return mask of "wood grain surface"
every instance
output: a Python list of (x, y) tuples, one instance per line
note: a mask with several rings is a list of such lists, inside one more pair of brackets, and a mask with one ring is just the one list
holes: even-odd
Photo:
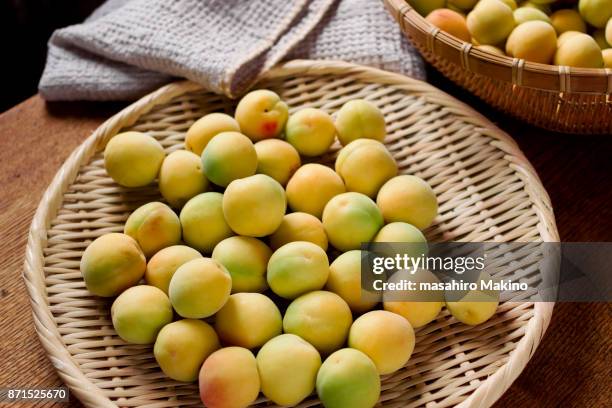
[[(0, 115), (0, 305), (2, 316), (0, 327), (0, 387), (58, 387), (61, 383), (39, 342), (33, 326), (29, 302), (21, 276), (23, 259), (29, 224), (43, 192), (64, 160), (103, 120), (120, 109), (121, 105), (113, 104), (68, 103), (47, 105), (37, 95)], [(564, 303), (556, 306), (550, 326), (542, 343), (524, 372), (499, 401), (495, 407), (612, 407), (612, 304), (576, 304)], [(530, 127), (492, 111), (434, 74), (432, 82), (476, 107), (514, 137), (537, 170), (552, 200), (562, 241), (612, 241), (612, 135), (606, 137), (558, 135)], [(70, 403), (36, 403), (27, 406), (43, 407), (81, 406), (72, 398)]]

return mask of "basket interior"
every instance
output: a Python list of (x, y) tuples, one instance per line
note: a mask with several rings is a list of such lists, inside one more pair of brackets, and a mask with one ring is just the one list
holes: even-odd
[[(542, 224), (529, 183), (537, 183), (537, 178), (530, 178), (520, 169), (507, 143), (494, 136), (497, 130), (477, 125), (470, 118), (471, 112), (446, 104), (440, 94), (416, 91), (405, 85), (361, 80), (351, 75), (326, 75), (304, 74), (273, 78), (258, 85), (277, 91), (293, 110), (306, 106), (320, 108), (333, 113), (348, 99), (363, 98), (372, 101), (384, 111), (388, 127), (387, 145), (397, 160), (402, 173), (418, 175), (431, 183), (439, 199), (441, 213), (426, 234), (430, 240), (497, 241), (543, 241)], [(114, 332), (110, 319), (110, 301), (91, 296), (86, 289), (79, 270), (80, 256), (90, 241), (105, 233), (120, 232), (131, 210), (148, 201), (161, 199), (156, 186), (138, 189), (122, 189), (107, 176), (103, 166), (102, 153), (98, 152), (80, 171), (65, 193), (63, 203), (47, 230), (47, 244), (44, 250), (44, 272), (49, 306), (66, 347), (86, 377), (118, 406), (176, 406), (200, 404), (196, 385), (178, 383), (165, 377), (154, 360), (151, 346), (126, 345)], [(494, 317), (483, 325), (472, 327), (459, 323), (444, 310), (434, 322), (417, 331), (417, 343), (413, 356), (405, 368), (384, 378), (381, 401), (387, 406), (452, 406), (464, 400), (505, 362), (525, 333), (527, 324), (535, 312), (534, 305), (502, 303)], [(232, 114), (235, 102), (207, 92), (198, 91), (185, 94), (157, 107), (141, 117), (130, 129), (149, 133), (161, 142), (167, 152), (182, 148), (185, 132), (194, 121), (207, 112), (222, 111)], [(320, 159), (327, 164), (332, 164), (334, 153)], [(319, 404), (313, 395), (302, 406)], [(523, 267), (514, 272), (527, 276), (529, 267)], [(256, 402), (262, 406), (270, 404), (262, 398)]]

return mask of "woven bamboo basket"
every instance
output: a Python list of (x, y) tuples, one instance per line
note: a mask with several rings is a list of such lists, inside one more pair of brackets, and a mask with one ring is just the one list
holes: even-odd
[(494, 107), (536, 126), (559, 132), (591, 134), (612, 134), (612, 69), (590, 69), (540, 64), (506, 56), (500, 56), (479, 49), (441, 30), (430, 23), (408, 4), (407, 0), (383, 0), (388, 10), (400, 26), (404, 34), (410, 39), (426, 60), (447, 77)]
[[(79, 259), (89, 242), (107, 232), (120, 232), (131, 210), (146, 202), (161, 198), (156, 186), (129, 190), (117, 186), (104, 171), (102, 152), (109, 139), (122, 130), (146, 131), (162, 143), (167, 152), (182, 148), (186, 129), (203, 114), (215, 111), (233, 112), (235, 102), (206, 91), (193, 82), (178, 82), (164, 87), (134, 103), (102, 124), (67, 160), (44, 195), (33, 220), (27, 248), (24, 277), (31, 298), (36, 329), (47, 354), (71, 392), (88, 407), (154, 407), (199, 405), (196, 385), (174, 382), (163, 375), (152, 356), (152, 346), (127, 345), (115, 334), (109, 317), (110, 301), (89, 295), (79, 272)], [(387, 117), (389, 135), (386, 140), (403, 173), (415, 174), (429, 181), (440, 199), (440, 214), (427, 233), (429, 240), (498, 241), (559, 241), (550, 201), (537, 176), (513, 140), (467, 106), (427, 84), (395, 74), (340, 62), (292, 61), (269, 72), (256, 85), (277, 91), (293, 110), (307, 106), (334, 112), (348, 99), (365, 98), (379, 106)], [(461, 324), (444, 311), (435, 322), (417, 331), (417, 346), (406, 368), (384, 378), (380, 405), (392, 407), (440, 406), (485, 407), (497, 400), (522, 371), (542, 338), (552, 314), (552, 303), (502, 303), (494, 318), (475, 328)], [(300, 406), (318, 405), (314, 395)], [(335, 152), (322, 159), (323, 163), (332, 163)], [(269, 402), (262, 398), (255, 404), (268, 407)]]

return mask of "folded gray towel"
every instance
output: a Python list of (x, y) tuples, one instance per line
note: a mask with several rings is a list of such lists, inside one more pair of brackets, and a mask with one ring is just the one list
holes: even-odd
[(391, 70), (420, 79), (424, 78), (423, 62), (415, 50), (405, 39), (379, 0), (108, 0), (83, 23), (58, 30), (51, 36), (46, 66), (39, 84), (40, 93), (48, 100), (127, 100), (137, 98), (178, 77), (184, 77), (200, 83), (209, 90), (235, 97), (247, 90), (261, 73), (281, 61), (297, 58), (322, 59), (339, 59)]

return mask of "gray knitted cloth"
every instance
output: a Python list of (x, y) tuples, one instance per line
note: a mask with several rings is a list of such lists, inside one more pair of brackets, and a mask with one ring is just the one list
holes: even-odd
[(187, 78), (200, 83), (209, 90), (235, 97), (247, 90), (261, 73), (281, 61), (297, 58), (344, 60), (394, 71), (420, 79), (424, 78), (423, 62), (385, 10), (380, 0), (108, 0), (83, 23), (57, 30), (50, 39), (47, 62), (38, 88), (46, 100), (127, 100), (137, 98), (178, 77)]

